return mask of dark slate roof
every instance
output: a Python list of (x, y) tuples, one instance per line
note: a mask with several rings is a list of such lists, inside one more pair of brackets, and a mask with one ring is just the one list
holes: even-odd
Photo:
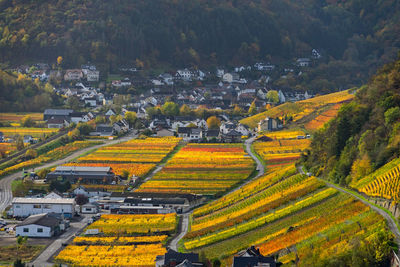
[(43, 226), (52, 227), (59, 225), (60, 221), (60, 220), (52, 216), (50, 216), (46, 213), (42, 214), (32, 215), (27, 218), (21, 223), (16, 226), (24, 226), (34, 224)]
[(185, 261), (185, 260), (189, 260), (191, 262), (198, 262), (199, 260), (199, 255), (195, 253), (180, 253), (175, 251), (171, 249), (170, 248), (164, 256), (164, 264), (168, 265), (170, 261), (176, 261), (177, 263), (181, 263)]
[(206, 134), (207, 137), (218, 137), (220, 133), (219, 129), (211, 129), (207, 131)]
[(226, 135), (227, 136), (241, 136), (243, 135), (239, 132), (235, 130), (233, 130), (229, 131)]
[(82, 117), (88, 113), (82, 112), (73, 112), (69, 115), (72, 117)]
[(277, 265), (274, 258), (272, 257), (265, 257), (260, 253), (259, 249), (257, 249), (253, 246), (249, 248), (246, 251), (239, 253), (239, 256), (235, 256), (234, 259), (233, 263), (233, 267), (248, 267), (259, 266), (259, 263), (268, 263), (270, 267), (276, 267)]
[(112, 192), (110, 197), (123, 197), (128, 198), (126, 197), (139, 198), (182, 198), (186, 199), (190, 202), (195, 200), (201, 198), (201, 196), (193, 194), (183, 194), (163, 193), (153, 193), (133, 192), (124, 192), (126, 193), (118, 192)]
[(126, 199), (125, 197), (124, 203), (137, 204), (135, 205), (142, 204), (163, 205), (183, 205), (185, 204), (185, 200), (181, 198), (139, 198), (127, 197)]
[(179, 134), (184, 133), (189, 134), (192, 128), (188, 127), (178, 127), (178, 129), (177, 133)]
[(70, 109), (47, 109), (44, 111), (44, 115), (51, 115), (49, 116), (53, 115), (64, 116), (68, 116), (74, 111)]
[(62, 124), (64, 123), (64, 119), (52, 118), (51, 118), (46, 122), (49, 124)]

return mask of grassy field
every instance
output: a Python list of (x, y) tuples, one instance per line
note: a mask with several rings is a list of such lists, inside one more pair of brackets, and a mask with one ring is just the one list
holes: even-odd
[(25, 245), (17, 249), (16, 245), (12, 245), (14, 246), (6, 246), (0, 247), (0, 265), (4, 265), (8, 266), (12, 264), (15, 260), (19, 256), (23, 262), (29, 262), (42, 251), (45, 246), (41, 245)]

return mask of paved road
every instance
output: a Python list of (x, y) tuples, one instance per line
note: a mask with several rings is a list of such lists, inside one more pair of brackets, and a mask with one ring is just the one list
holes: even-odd
[(347, 190), (347, 191), (340, 187), (334, 184), (332, 184), (324, 180), (323, 180), (326, 184), (328, 186), (336, 189), (344, 193), (349, 194), (371, 208), (372, 209), (384, 217), (388, 223), (388, 226), (391, 231), (395, 236), (395, 242), (400, 245), (400, 234), (399, 230), (396, 225), (396, 224), (390, 215), (380, 208), (375, 206), (368, 202), (364, 200), (355, 194), (350, 191)]
[(74, 222), (70, 224), (70, 226), (66, 232), (60, 236), (43, 251), (42, 252), (34, 261), (29, 264), (29, 266), (53, 266), (54, 264), (49, 262), (49, 259), (61, 248), (63, 243), (68, 243), (69, 239), (74, 235), (76, 234), (85, 227), (87, 226), (89, 217), (91, 216), (86, 216), (79, 222)]
[(255, 141), (256, 137), (256, 136), (250, 138), (245, 141), (246, 152), (251, 156), (256, 163), (257, 165), (256, 169), (258, 170), (258, 173), (256, 177), (253, 178), (257, 178), (261, 176), (265, 173), (265, 169), (264, 166), (257, 156), (252, 152), (251, 147), (252, 143)]
[(177, 247), (178, 243), (186, 234), (188, 230), (189, 226), (189, 217), (191, 213), (186, 213), (182, 215), (182, 224), (181, 226), (180, 233), (170, 242), (169, 247), (170, 248), (176, 251), (177, 251)]
[[(70, 155), (62, 159), (55, 161), (47, 163), (39, 167), (36, 167), (35, 170), (38, 170), (56, 165), (60, 165), (65, 163), (77, 157), (83, 153), (90, 151), (90, 150), (99, 148), (108, 145), (114, 144), (125, 141), (129, 140), (136, 137), (136, 134), (131, 133), (126, 136), (120, 139), (112, 140), (108, 140), (103, 144), (98, 145), (87, 148), (77, 151)], [(20, 177), (21, 177), (21, 171), (16, 172), (16, 173), (8, 175), (0, 179), (0, 215), (7, 206), (11, 204), (12, 198), (11, 185), (12, 181)]]
[[(263, 175), (264, 175), (265, 171), (264, 165), (262, 163), (256, 155), (252, 152), (251, 147), (252, 143), (255, 141), (256, 137), (255, 136), (251, 138), (250, 138), (245, 141), (245, 145), (246, 151), (253, 159), (256, 163), (257, 165), (256, 170), (258, 170), (258, 174), (252, 179), (244, 183), (237, 188), (228, 193), (228, 194), (241, 189), (241, 188), (255, 179)], [(182, 215), (182, 226), (180, 230), (180, 233), (170, 242), (169, 247), (170, 248), (176, 251), (177, 249), (178, 242), (184, 237), (188, 230), (189, 226), (189, 219), (191, 212)]]

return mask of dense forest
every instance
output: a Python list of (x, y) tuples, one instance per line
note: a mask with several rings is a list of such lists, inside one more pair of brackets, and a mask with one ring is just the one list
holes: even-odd
[(319, 78), (314, 87), (322, 87), (330, 89), (358, 84), (367, 79), (378, 67), (391, 60), (400, 46), (400, 4), (398, 0), (248, 0), (244, 1), (232, 0), (155, 0), (145, 1), (115, 0), (111, 1), (93, 0), (44, 0), (38, 1), (0, 0), (0, 61), (13, 64), (40, 61), (54, 62), (57, 56), (63, 56), (65, 67), (74, 67), (89, 61), (98, 64), (104, 71), (114, 71), (121, 65), (137, 65), (152, 68), (163, 66), (209, 66), (245, 64), (253, 63), (258, 60), (285, 63), (299, 57), (309, 56), (313, 48), (319, 49), (324, 57), (324, 63), (307, 76), (302, 77), (302, 83), (316, 80), (319, 75), (333, 78)]
[(38, 80), (40, 79), (33, 80), (25, 75), (21, 74), (17, 74), (0, 70), (0, 112), (25, 111), (42, 111), (47, 107), (61, 105), (62, 103), (59, 97), (54, 93), (53, 88), (49, 83), (43, 84)]
[(303, 162), (307, 168), (318, 175), (323, 172), (324, 176), (339, 184), (348, 184), (354, 179), (358, 179), (370, 173), (395, 158), (400, 157), (400, 54), (396, 62), (385, 65), (371, 80), (368, 84), (358, 89), (355, 100), (343, 106), (340, 110), (338, 116), (314, 136), (311, 148), (303, 157)]

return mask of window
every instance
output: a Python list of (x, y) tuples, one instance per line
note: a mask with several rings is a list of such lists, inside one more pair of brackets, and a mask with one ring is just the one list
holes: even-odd
[(53, 207), (49, 204), (45, 204), (44, 207), (44, 209), (50, 209)]
[(36, 205), (38, 204), (32, 206), (34, 207), (32, 208), (36, 209), (40, 209), (41, 207), (41, 205)]
[(37, 232), (39, 233), (43, 233), (43, 228), (37, 228)]
[(19, 208), (20, 208), (20, 205), (17, 205), (14, 207)]
[(29, 228), (23, 228), (23, 232), (25, 233), (29, 232)]

